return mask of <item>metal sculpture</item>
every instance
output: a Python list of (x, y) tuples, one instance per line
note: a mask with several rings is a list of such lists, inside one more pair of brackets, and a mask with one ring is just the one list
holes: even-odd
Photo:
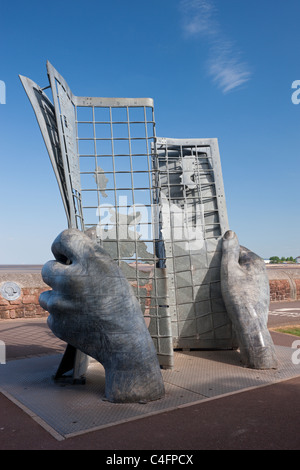
[[(146, 323), (154, 344), (161, 367), (172, 368), (175, 348), (216, 349), (232, 349), (238, 346), (231, 306), (225, 290), (221, 291), (221, 266), (225, 266), (222, 256), (224, 247), (223, 236), (229, 230), (219, 152), (217, 139), (176, 139), (156, 137), (153, 99), (147, 98), (108, 98), (75, 96), (64, 79), (48, 61), (47, 68), (50, 85), (42, 89), (30, 79), (19, 76), (35, 112), (60, 189), (69, 227), (93, 236), (99, 246), (108, 253), (122, 271), (138, 299)], [(88, 354), (69, 343), (56, 375), (59, 379), (72, 370), (74, 381), (83, 381), (88, 365)], [(53, 104), (44, 91), (51, 87)]]

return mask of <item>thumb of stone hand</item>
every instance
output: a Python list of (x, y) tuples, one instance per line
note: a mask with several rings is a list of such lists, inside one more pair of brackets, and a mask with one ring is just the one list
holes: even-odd
[(239, 267), (240, 247), (238, 239), (234, 231), (229, 230), (224, 234), (223, 238), (223, 242), (222, 251), (223, 249), (222, 258), (222, 269), (228, 273), (226, 274), (234, 274)]

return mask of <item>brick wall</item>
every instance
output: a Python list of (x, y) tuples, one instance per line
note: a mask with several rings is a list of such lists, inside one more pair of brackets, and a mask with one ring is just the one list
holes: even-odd
[(0, 296), (0, 319), (11, 319), (29, 317), (37, 317), (48, 316), (47, 312), (40, 307), (39, 302), (39, 294), (46, 289), (33, 287), (31, 288), (22, 288), (20, 297), (15, 300), (7, 300)]
[(288, 280), (271, 280), (269, 281), (270, 285), (270, 300), (273, 301), (287, 301), (291, 300), (291, 291), (290, 284)]
[(271, 265), (267, 265), (267, 273), (269, 278), (270, 288), (270, 301), (291, 301), (300, 300), (300, 267), (293, 265), (281, 265), (277, 266)]
[[(39, 306), (39, 296), (41, 292), (50, 289), (47, 285), (42, 282), (40, 272), (32, 273), (6, 273), (0, 272), (0, 288), (6, 282), (15, 282), (20, 288), (20, 296), (15, 300), (7, 300), (0, 293), (0, 319), (30, 318), (37, 317), (47, 317), (48, 313)], [(269, 278), (270, 288), (270, 301), (287, 301), (300, 300), (300, 267), (288, 267), (283, 265), (279, 267), (267, 266), (267, 273)], [(146, 309), (150, 307), (145, 305)]]
[(294, 279), (296, 286), (296, 299), (299, 300), (300, 300), (300, 279)]
[[(35, 271), (37, 272), (20, 272), (0, 271), (0, 319), (10, 319), (30, 317), (47, 317), (48, 313), (39, 306), (39, 296), (41, 292), (50, 289), (42, 280), (40, 270)], [(8, 300), (6, 295), (4, 295), (2, 289), (6, 284), (13, 282), (18, 286), (19, 290), (17, 298), (13, 300)]]

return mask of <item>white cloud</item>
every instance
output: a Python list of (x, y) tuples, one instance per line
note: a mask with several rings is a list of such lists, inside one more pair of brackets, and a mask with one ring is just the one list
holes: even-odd
[(241, 60), (240, 55), (236, 50), (233, 43), (224, 38), (220, 25), (217, 19), (217, 10), (213, 0), (180, 0), (179, 5), (180, 12), (182, 16), (182, 29), (186, 36), (193, 38), (204, 37), (209, 43), (210, 56), (207, 62), (208, 73), (223, 93), (227, 93), (239, 87), (251, 79), (251, 73), (247, 64)]
[(207, 0), (181, 0), (179, 5), (182, 16), (182, 26), (185, 33), (189, 36), (193, 36), (197, 35), (202, 34), (210, 35), (215, 34), (215, 27), (216, 27), (214, 19), (215, 8), (211, 1)]
[(214, 82), (225, 94), (240, 86), (250, 80), (251, 76), (251, 73), (247, 64), (240, 59), (240, 55), (235, 51), (233, 46), (229, 45), (219, 45), (212, 49), (211, 55), (207, 63), (209, 76), (210, 75)]

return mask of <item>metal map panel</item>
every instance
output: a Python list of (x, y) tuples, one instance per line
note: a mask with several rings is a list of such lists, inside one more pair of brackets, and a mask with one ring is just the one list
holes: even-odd
[(162, 231), (166, 255), (166, 267), (168, 274), (168, 290), (173, 342), (174, 348), (193, 348), (198, 349), (233, 348), (232, 326), (222, 299), (220, 283), (220, 270), (222, 242), (221, 237), (228, 229), (228, 223), (218, 144), (217, 139), (174, 139), (157, 137), (155, 158), (159, 169), (158, 174), (159, 186), (161, 193)]

